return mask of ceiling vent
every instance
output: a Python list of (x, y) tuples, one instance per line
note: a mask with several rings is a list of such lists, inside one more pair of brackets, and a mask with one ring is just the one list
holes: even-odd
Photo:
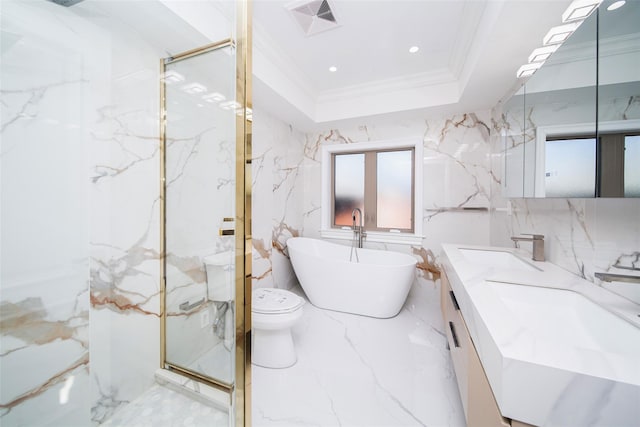
[(335, 14), (328, 0), (305, 0), (291, 3), (285, 6), (291, 13), (293, 17), (307, 37), (339, 26), (336, 20)]

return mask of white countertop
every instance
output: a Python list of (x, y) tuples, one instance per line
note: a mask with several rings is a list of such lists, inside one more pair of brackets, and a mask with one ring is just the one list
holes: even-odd
[[(473, 341), (502, 414), (506, 417), (536, 425), (584, 426), (589, 425), (618, 426), (640, 426), (640, 311), (639, 305), (576, 276), (551, 263), (530, 261), (525, 254), (510, 248), (503, 248), (445, 244), (443, 263)], [(524, 291), (531, 291), (531, 286), (577, 292), (616, 317), (613, 323), (618, 322), (619, 328), (608, 326), (612, 330), (598, 331), (601, 336), (610, 337), (611, 346), (600, 344), (595, 340), (586, 345), (582, 342), (574, 342), (570, 331), (565, 342), (541, 333), (524, 318), (507, 306), (496, 291), (495, 282), (527, 286)], [(488, 264), (470, 262), (460, 249), (470, 249), (512, 252), (537, 269), (533, 271), (513, 269), (497, 269)], [(606, 322), (589, 315), (583, 329), (574, 334), (588, 337), (591, 331), (606, 327)], [(544, 323), (546, 310), (550, 313), (554, 302), (550, 299), (549, 304), (540, 304), (540, 320)], [(628, 341), (626, 337), (635, 338), (636, 328), (638, 340)]]

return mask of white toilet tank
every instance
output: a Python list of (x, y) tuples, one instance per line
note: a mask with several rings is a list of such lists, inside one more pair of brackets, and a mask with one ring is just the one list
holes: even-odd
[(234, 281), (234, 251), (227, 251), (204, 257), (203, 260), (206, 270), (208, 293), (208, 299), (211, 301), (230, 301), (234, 299), (233, 285)]

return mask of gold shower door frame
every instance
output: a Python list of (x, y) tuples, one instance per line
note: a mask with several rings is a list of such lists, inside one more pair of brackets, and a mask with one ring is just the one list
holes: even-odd
[(227, 39), (178, 54), (160, 61), (160, 73), (164, 75), (166, 65), (195, 56), (227, 47), (236, 47), (236, 100), (242, 107), (242, 114), (236, 115), (236, 153), (235, 178), (236, 182), (235, 255), (235, 381), (230, 385), (178, 366), (166, 362), (166, 168), (166, 86), (164, 80), (160, 78), (161, 187), (161, 211), (160, 215), (161, 231), (161, 282), (160, 286), (161, 320), (161, 368), (168, 368), (229, 393), (229, 406), (235, 410), (233, 417), (237, 426), (251, 426), (251, 401), (250, 396), (251, 374), (251, 351), (250, 347), (251, 327), (251, 276), (252, 272), (251, 201), (251, 138), (252, 134), (251, 101), (251, 0), (236, 0), (236, 40)]

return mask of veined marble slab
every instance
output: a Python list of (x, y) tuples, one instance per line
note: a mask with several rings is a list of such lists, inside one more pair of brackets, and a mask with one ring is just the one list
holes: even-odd
[[(465, 421), (446, 342), (439, 306), (439, 288), (434, 282), (419, 279), (414, 285), (402, 310), (395, 318), (380, 319), (319, 309), (311, 304), (304, 305), (303, 316), (292, 331), (298, 359), (294, 366), (284, 369), (268, 369), (252, 365), (252, 422), (254, 426), (421, 426), (465, 426)], [(297, 286), (294, 291), (303, 296), (302, 290)]]
[[(640, 417), (640, 368), (637, 355), (637, 343), (624, 340), (623, 331), (632, 335), (635, 327), (640, 338), (640, 306), (574, 275), (548, 262), (528, 261), (540, 270), (527, 271), (523, 269), (496, 269), (489, 265), (470, 262), (459, 249), (466, 248), (493, 250), (497, 248), (462, 245), (443, 245), (444, 255), (443, 263), (473, 341), (502, 414), (507, 417), (535, 425), (636, 425)], [(522, 286), (524, 292), (531, 291), (534, 287), (543, 288), (541, 294), (556, 292), (572, 292), (603, 308), (602, 322), (596, 321), (595, 316), (566, 319), (565, 323), (584, 324), (582, 330), (569, 331), (559, 340), (562, 331), (544, 334), (540, 325), (533, 325), (533, 320), (512, 311), (515, 303), (510, 304), (494, 289), (496, 283), (506, 286)], [(547, 304), (540, 304), (539, 316), (549, 318), (556, 313), (562, 313), (562, 307), (557, 307), (558, 295), (550, 296)], [(607, 315), (617, 316), (619, 328), (614, 330), (596, 331), (604, 326)], [(599, 338), (609, 333), (608, 343)], [(567, 306), (566, 316), (572, 315)], [(558, 323), (558, 330), (565, 325)], [(505, 248), (499, 249), (516, 252)]]

